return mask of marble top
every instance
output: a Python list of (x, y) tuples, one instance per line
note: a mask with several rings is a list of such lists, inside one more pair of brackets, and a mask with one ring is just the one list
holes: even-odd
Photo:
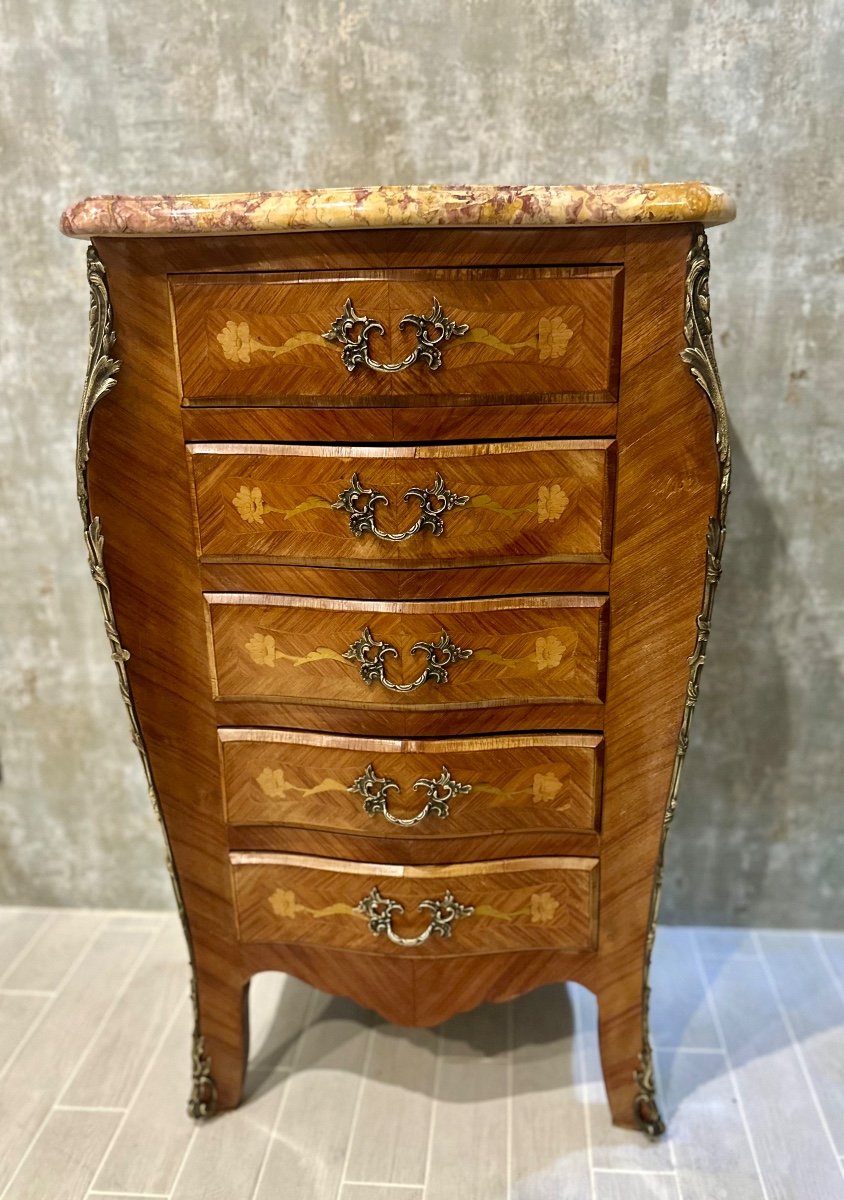
[(61, 218), (61, 231), (70, 237), (157, 237), (215, 235), (360, 228), (478, 226), (497, 227), (526, 226), (615, 226), (646, 223), (699, 223), (713, 225), (729, 222), (735, 217), (735, 202), (722, 190), (701, 182), (643, 184), (526, 186), (450, 186), (440, 185), (394, 186), (198, 195), (102, 196), (87, 198), (66, 209)]

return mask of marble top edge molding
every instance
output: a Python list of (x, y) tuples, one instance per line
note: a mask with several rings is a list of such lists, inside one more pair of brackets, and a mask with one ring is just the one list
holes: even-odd
[(735, 217), (735, 201), (725, 192), (702, 182), (690, 182), (612, 185), (472, 186), (419, 185), (195, 195), (164, 195), (142, 196), (106, 195), (87, 198), (67, 208), (60, 219), (60, 230), (70, 238), (208, 236), (365, 228), (478, 226), (491, 227), (589, 227), (652, 223), (696, 223), (712, 225), (727, 223)]

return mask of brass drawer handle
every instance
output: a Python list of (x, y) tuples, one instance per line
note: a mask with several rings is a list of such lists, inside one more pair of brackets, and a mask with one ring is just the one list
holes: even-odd
[[(333, 321), (329, 330), (321, 335), (326, 341), (339, 343), (342, 347), (342, 361), (351, 374), (361, 364), (379, 373), (394, 373), (406, 370), (419, 360), (427, 362), (431, 370), (437, 370), (442, 362), (441, 344), (455, 337), (463, 336), (470, 330), (467, 324), (458, 324), (446, 317), (436, 297), (432, 297), (432, 310), (426, 317), (408, 313), (399, 321), (399, 330), (411, 325), (416, 331), (417, 345), (400, 363), (381, 363), (370, 357), (368, 341), (370, 333), (385, 334), (384, 326), (379, 322), (357, 314), (350, 296), (341, 315)], [(355, 326), (361, 326), (359, 334), (354, 336)], [(434, 336), (429, 335), (429, 327), (434, 330)]]
[(394, 932), (392, 925), (393, 914), (404, 913), (404, 907), (400, 902), (381, 896), (376, 886), (370, 893), (359, 901), (356, 909), (367, 918), (370, 930), (375, 937), (385, 933), (390, 942), (403, 947), (416, 947), (426, 942), (432, 934), (445, 938), (451, 937), (453, 923), (459, 919), (471, 916), (475, 907), (459, 903), (448, 889), (442, 898), (424, 900), (417, 906), (420, 911), (431, 911), (433, 915), (427, 928), (415, 938), (404, 938)]
[(445, 819), (449, 814), (449, 802), (457, 795), (469, 794), (472, 789), (471, 785), (457, 782), (452, 776), (448, 768), (444, 766), (438, 779), (419, 778), (413, 785), (414, 790), (420, 789), (426, 792), (427, 800), (424, 806), (415, 816), (407, 818), (397, 818), (388, 811), (388, 794), (390, 790), (401, 791), (400, 787), (394, 780), (377, 775), (374, 765), (370, 763), (362, 774), (347, 790), (363, 797), (363, 810), (370, 815), (382, 814), (391, 824), (406, 827), (415, 825), (430, 815)]
[(374, 489), (364, 486), (358, 474), (354, 473), (348, 487), (340, 493), (330, 508), (348, 513), (351, 532), (357, 537), (370, 532), (381, 540), (393, 542), (404, 541), (427, 529), (435, 536), (440, 536), (444, 531), (443, 514), (456, 507), (461, 507), (469, 503), (470, 496), (453, 493), (446, 487), (443, 477), (437, 472), (432, 486), (428, 488), (411, 488), (404, 494), (404, 501), (418, 499), (420, 506), (420, 516), (410, 528), (401, 533), (386, 533), (377, 528), (376, 506), (380, 503), (390, 505), (387, 497)]
[(360, 664), (360, 676), (366, 684), (379, 683), (388, 690), (407, 694), (430, 682), (440, 685), (448, 681), (448, 666), (453, 662), (470, 658), (474, 652), (470, 649), (463, 649), (454, 644), (447, 632), (443, 629), (439, 639), (432, 643), (420, 641), (411, 646), (411, 653), (422, 651), (428, 656), (428, 662), (421, 674), (409, 684), (395, 684), (386, 677), (386, 657), (398, 657), (398, 650), (390, 643), (373, 638), (370, 628), (366, 626), (359, 637), (343, 654), (343, 658)]

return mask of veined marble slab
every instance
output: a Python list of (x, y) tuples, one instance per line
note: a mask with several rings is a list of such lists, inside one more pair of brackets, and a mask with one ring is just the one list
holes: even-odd
[(443, 185), (393, 186), (200, 195), (102, 196), (87, 198), (66, 209), (61, 218), (61, 231), (71, 237), (186, 236), (361, 228), (461, 226), (609, 226), (648, 223), (700, 223), (711, 226), (731, 221), (735, 215), (735, 201), (719, 188), (696, 182), (606, 185), (511, 186), (447, 186)]

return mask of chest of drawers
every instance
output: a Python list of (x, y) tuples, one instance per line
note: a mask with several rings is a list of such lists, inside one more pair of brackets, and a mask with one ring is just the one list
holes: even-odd
[(730, 199), (701, 184), (613, 188), (395, 189), (209, 197), (96, 198), (66, 211), (64, 232), (90, 238), (91, 346), (79, 428), (78, 487), (88, 552), (132, 729), (162, 829), (194, 975), (193, 1116), (238, 1104), (247, 1054), (249, 977), (274, 968), (354, 999), (400, 1024), (431, 1025), (487, 1000), (503, 1000), (552, 980), (576, 980), (598, 995), (602, 1063), (614, 1121), (659, 1133), (647, 1024), (648, 976), (666, 830), (674, 810), (720, 567), (730, 469), (726, 416), (711, 342), (705, 226), (732, 219)]

